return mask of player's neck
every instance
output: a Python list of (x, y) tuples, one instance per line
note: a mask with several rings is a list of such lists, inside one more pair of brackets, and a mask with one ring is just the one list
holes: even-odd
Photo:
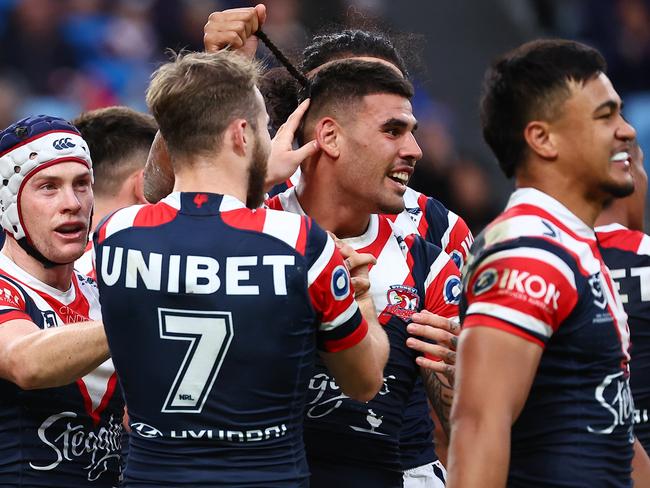
[(583, 191), (576, 182), (555, 173), (551, 174), (533, 175), (517, 174), (516, 185), (518, 188), (531, 187), (543, 192), (556, 200), (562, 204), (588, 226), (593, 228), (597, 218), (603, 210), (604, 201), (598, 200), (591, 192)]
[(230, 195), (245, 203), (248, 189), (247, 165), (239, 161), (235, 162), (220, 157), (216, 158), (204, 158), (195, 156), (174, 166), (180, 168), (175, 171), (175, 178), (174, 191), (187, 192), (200, 192)]
[(598, 217), (595, 224), (597, 226), (601, 226), (616, 223), (629, 228), (630, 224), (627, 210), (622, 201), (615, 200), (612, 204), (604, 209)]
[(74, 268), (74, 263), (55, 266), (51, 268), (47, 268), (39, 261), (27, 254), (12, 237), (7, 236), (2, 251), (7, 257), (28, 274), (45, 284), (64, 292), (70, 288), (72, 275)]
[(324, 185), (310, 181), (301, 180), (300, 184), (296, 188), (296, 195), (301, 206), (305, 213), (310, 216), (323, 228), (333, 233), (340, 239), (360, 236), (367, 230), (370, 220), (370, 213), (359, 208), (359, 205), (342, 198), (341, 192), (332, 191), (333, 186)]

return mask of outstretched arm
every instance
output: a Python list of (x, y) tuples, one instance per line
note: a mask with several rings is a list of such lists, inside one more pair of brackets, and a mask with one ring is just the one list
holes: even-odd
[(16, 319), (0, 324), (0, 376), (25, 390), (55, 387), (68, 384), (83, 376), (96, 368), (110, 357), (107, 341), (102, 323), (97, 321), (87, 322), (52, 328), (40, 329), (34, 323), (24, 319)]

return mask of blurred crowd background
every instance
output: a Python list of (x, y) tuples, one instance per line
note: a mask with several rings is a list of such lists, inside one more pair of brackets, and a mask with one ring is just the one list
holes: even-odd
[[(495, 55), (534, 37), (567, 37), (585, 41), (599, 48), (608, 60), (610, 77), (625, 101), (625, 115), (635, 126), (650, 163), (650, 0), (266, 0), (268, 19), (265, 29), (270, 38), (290, 54), (298, 54), (310, 36), (334, 26), (375, 27), (391, 32), (409, 61), (417, 92), (413, 107), (420, 124), (417, 135), (425, 156), (419, 163), (411, 186), (437, 198), (465, 218), (475, 234), (504, 206), (511, 185), (500, 175), (487, 147), (481, 141), (477, 109), (482, 72)], [(82, 111), (120, 103), (145, 111), (144, 93), (151, 72), (165, 57), (165, 48), (202, 50), (203, 25), (211, 11), (251, 5), (255, 2), (216, 0), (0, 0), (0, 128), (23, 116), (40, 112), (72, 119)]]

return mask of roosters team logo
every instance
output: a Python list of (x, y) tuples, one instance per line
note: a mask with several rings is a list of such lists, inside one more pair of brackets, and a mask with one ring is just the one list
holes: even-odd
[(409, 320), (413, 313), (418, 311), (420, 299), (417, 289), (403, 285), (391, 285), (387, 293), (387, 300), (388, 304), (382, 315), (387, 314), (394, 315), (404, 320)]

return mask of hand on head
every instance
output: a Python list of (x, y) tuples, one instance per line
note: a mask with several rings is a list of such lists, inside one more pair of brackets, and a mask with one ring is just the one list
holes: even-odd
[(268, 162), (268, 170), (266, 182), (267, 188), (285, 181), (294, 174), (301, 163), (318, 152), (319, 149), (318, 142), (314, 140), (308, 142), (298, 149), (293, 150), (292, 144), (303, 117), (309, 106), (309, 98), (301, 103), (289, 117), (285, 123), (281, 125), (273, 139), (271, 151)]

